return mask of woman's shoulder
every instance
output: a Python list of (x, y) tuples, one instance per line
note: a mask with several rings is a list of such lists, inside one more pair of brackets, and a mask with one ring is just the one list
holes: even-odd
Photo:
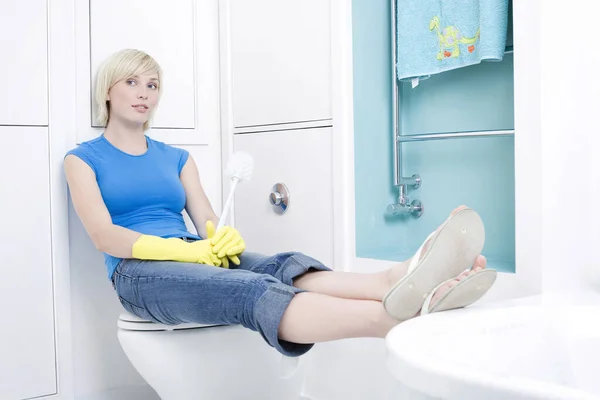
[(147, 137), (148, 140), (152, 143), (153, 147), (162, 152), (168, 154), (180, 156), (183, 153), (187, 153), (186, 149), (179, 148), (161, 141)]
[(97, 137), (97, 138), (82, 142), (73, 148), (68, 151), (65, 155), (73, 154), (88, 153), (96, 151), (101, 142), (101, 137)]
[(64, 158), (65, 160), (67, 156), (71, 155), (75, 156), (82, 160), (87, 164), (95, 171), (96, 167), (96, 154), (98, 150), (98, 147), (101, 142), (101, 136), (87, 141), (82, 142), (75, 147), (71, 149), (65, 154)]
[(148, 140), (151, 141), (152, 145), (158, 152), (161, 156), (161, 160), (167, 160), (171, 163), (177, 163), (177, 168), (179, 173), (181, 173), (183, 167), (186, 163), (190, 154), (187, 150), (173, 146), (157, 140), (152, 139), (148, 137)]

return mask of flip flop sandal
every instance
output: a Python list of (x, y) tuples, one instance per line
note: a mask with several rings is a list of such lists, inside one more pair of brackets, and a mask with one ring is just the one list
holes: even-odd
[(483, 269), (464, 279), (454, 286), (446, 293), (430, 308), (430, 302), (435, 292), (448, 281), (442, 283), (432, 290), (423, 303), (421, 311), (421, 315), (427, 314), (465, 307), (479, 300), (492, 286), (496, 280), (497, 274), (494, 270)]
[[(485, 240), (485, 231), (483, 223), (479, 215), (473, 210), (469, 208), (464, 208), (448, 218), (437, 230), (430, 234), (415, 254), (409, 266), (407, 274), (390, 289), (383, 299), (383, 305), (388, 314), (399, 320), (406, 320), (415, 316), (421, 309), (424, 301), (436, 286), (459, 275), (463, 271), (471, 267), (483, 248)], [(426, 251), (422, 250), (429, 240), (429, 245)]]

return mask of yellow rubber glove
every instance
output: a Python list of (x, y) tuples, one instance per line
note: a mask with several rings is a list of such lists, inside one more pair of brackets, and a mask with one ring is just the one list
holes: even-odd
[(209, 240), (200, 240), (192, 242), (187, 242), (178, 238), (161, 238), (157, 236), (149, 235), (142, 235), (134, 244), (132, 248), (132, 257), (145, 260), (163, 260), (196, 263), (217, 266), (221, 266), (222, 262), (214, 252), (211, 244)]
[(224, 267), (228, 269), (228, 259), (236, 265), (240, 265), (240, 261), (238, 255), (242, 254), (245, 249), (245, 243), (238, 231), (234, 228), (227, 226), (223, 227), (219, 231), (215, 233), (215, 228), (213, 223), (209, 220), (206, 225), (207, 236), (213, 247), (213, 251), (222, 262)]

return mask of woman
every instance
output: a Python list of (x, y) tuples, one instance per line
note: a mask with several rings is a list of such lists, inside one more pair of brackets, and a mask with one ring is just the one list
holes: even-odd
[[(194, 323), (213, 324), (239, 324), (259, 332), (269, 344), (285, 355), (298, 356), (305, 353), (317, 342), (356, 337), (383, 337), (399, 322), (423, 313), (466, 306), (480, 298), (493, 284), (496, 272), (485, 269), (486, 259), (479, 254), (483, 245), (483, 226), (478, 215), (466, 207), (458, 207), (443, 225), (430, 236), (415, 256), (387, 271), (370, 274), (334, 272), (310, 256), (295, 252), (266, 256), (245, 252), (245, 243), (237, 230), (227, 226), (215, 232), (218, 220), (203, 190), (196, 165), (188, 152), (151, 139), (144, 134), (160, 99), (162, 71), (153, 58), (140, 51), (128, 49), (114, 54), (104, 62), (98, 72), (95, 98), (98, 108), (98, 120), (106, 127), (102, 135), (69, 151), (64, 160), (64, 168), (75, 210), (97, 249), (104, 253), (108, 275), (124, 308), (142, 318), (166, 324)], [(182, 213), (186, 209), (199, 235), (187, 232)]]

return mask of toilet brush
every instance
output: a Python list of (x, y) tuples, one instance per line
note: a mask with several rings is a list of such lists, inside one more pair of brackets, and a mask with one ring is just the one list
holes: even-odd
[(225, 204), (217, 227), (217, 231), (224, 226), (227, 217), (230, 209), (236, 187), (238, 182), (250, 180), (254, 166), (253, 158), (247, 153), (240, 151), (233, 154), (228, 163), (225, 173), (230, 178), (233, 183), (229, 194)]

